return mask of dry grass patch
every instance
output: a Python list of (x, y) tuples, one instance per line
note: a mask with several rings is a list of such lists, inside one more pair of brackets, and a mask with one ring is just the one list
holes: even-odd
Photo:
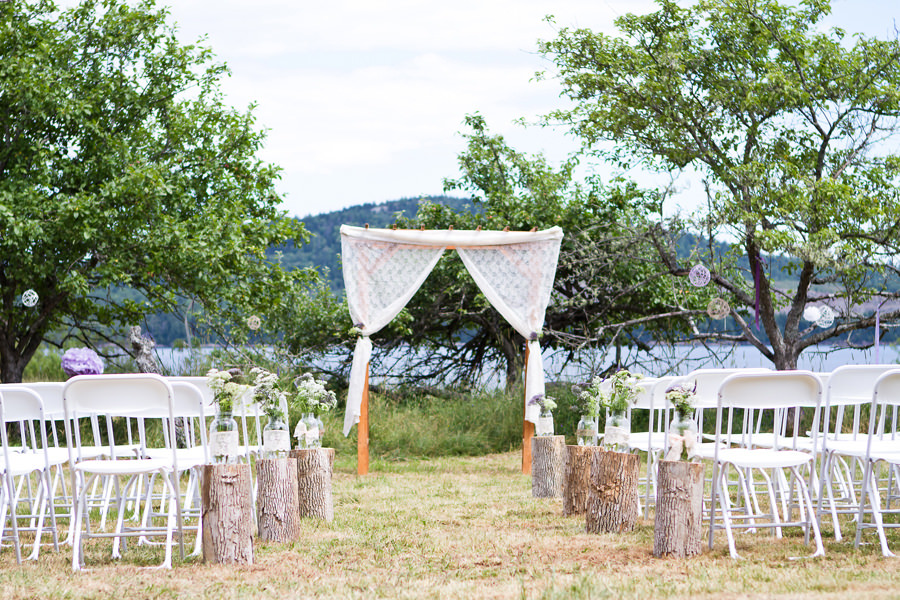
[[(16, 567), (11, 548), (0, 551), (0, 589), (2, 598), (92, 598), (117, 596), (132, 598), (559, 598), (738, 598), (765, 597), (802, 598), (895, 598), (900, 582), (900, 561), (882, 558), (874, 544), (857, 551), (848, 543), (827, 543), (826, 558), (790, 562), (787, 557), (811, 553), (798, 533), (777, 541), (768, 533), (739, 535), (739, 549), (746, 559), (732, 562), (721, 535), (714, 550), (687, 561), (655, 559), (652, 555), (652, 521), (642, 520), (635, 531), (624, 535), (585, 535), (583, 519), (561, 517), (561, 500), (532, 499), (530, 478), (520, 473), (518, 452), (490, 456), (409, 461), (373, 461), (371, 475), (357, 478), (350, 457), (339, 457), (334, 480), (335, 520), (331, 525), (313, 520), (303, 522), (303, 541), (290, 546), (256, 542), (253, 567), (209, 566), (197, 560), (176, 563), (174, 570), (164, 572), (141, 569), (136, 566), (160, 561), (162, 549), (130, 549), (122, 562), (109, 560), (109, 541), (91, 541), (87, 558), (92, 572), (70, 574), (70, 550), (43, 552), (38, 562)], [(900, 534), (890, 541), (900, 550)]]

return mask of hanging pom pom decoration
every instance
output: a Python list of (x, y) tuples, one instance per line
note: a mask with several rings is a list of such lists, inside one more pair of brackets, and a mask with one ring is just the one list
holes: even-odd
[(255, 331), (259, 329), (261, 325), (261, 320), (258, 316), (254, 315), (247, 318), (247, 324), (248, 328)]
[(832, 326), (834, 322), (835, 315), (833, 310), (829, 306), (824, 306), (821, 310), (820, 316), (816, 321), (816, 325), (821, 328), (826, 329)]
[(818, 321), (821, 315), (821, 311), (819, 307), (810, 305), (805, 308), (803, 312), (803, 319), (810, 322), (814, 322)]
[(698, 264), (691, 268), (689, 275), (689, 282), (696, 287), (704, 287), (710, 282), (710, 272), (706, 267), (701, 264)]
[(709, 303), (707, 307), (707, 313), (711, 319), (717, 320), (725, 318), (730, 313), (730, 307), (727, 301), (721, 298), (714, 298)]
[(37, 303), (39, 298), (37, 293), (32, 289), (27, 289), (22, 295), (22, 304), (27, 307), (34, 307)]

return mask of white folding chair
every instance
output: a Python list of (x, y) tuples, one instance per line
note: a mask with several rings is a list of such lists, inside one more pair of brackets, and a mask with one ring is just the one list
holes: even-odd
[[(898, 365), (846, 365), (834, 369), (828, 378), (824, 395), (822, 414), (822, 434), (820, 438), (820, 461), (817, 512), (821, 521), (826, 509), (831, 515), (836, 541), (842, 541), (842, 535), (838, 514), (852, 514), (856, 517), (859, 507), (858, 498), (863, 479), (864, 463), (869, 437), (863, 412), (865, 408), (871, 406), (876, 383), (883, 374), (896, 369)], [(875, 445), (876, 450), (885, 444), (879, 440)]]
[[(56, 515), (53, 506), (50, 478), (51, 469), (67, 459), (58, 457), (53, 460), (49, 457), (43, 403), (36, 393), (24, 387), (5, 385), (0, 390), (0, 439), (3, 455), (2, 471), (3, 485), (0, 512), (0, 523), (4, 526), (2, 539), (10, 539), (14, 546), (17, 562), (22, 563), (20, 534), (24, 531), (34, 532), (35, 537), (32, 551), (28, 558), (32, 560), (37, 558), (44, 532), (45, 517), (50, 513), (51, 525), (50, 531), (55, 551), (59, 549)], [(9, 423), (17, 424), (20, 445), (15, 451), (10, 447), (7, 429)], [(28, 479), (26, 487), (30, 488), (32, 475), (36, 476), (37, 493), (23, 500), (21, 494), (23, 481)], [(27, 514), (20, 514), (19, 503), (27, 503), (29, 510)], [(29, 524), (23, 526), (18, 522), (22, 519), (28, 519)], [(4, 525), (9, 519), (9, 529)]]
[[(716, 413), (716, 428), (713, 459), (713, 482), (710, 506), (709, 545), (712, 549), (715, 529), (725, 528), (731, 557), (739, 558), (735, 545), (733, 532), (735, 528), (756, 529), (761, 527), (774, 528), (777, 537), (781, 537), (781, 527), (801, 526), (808, 536), (812, 532), (816, 548), (813, 557), (824, 554), (816, 513), (809, 494), (808, 481), (812, 476), (814, 455), (798, 450), (788, 445), (798, 433), (799, 415), (797, 410), (792, 423), (784, 423), (787, 408), (794, 407), (817, 407), (821, 396), (821, 381), (810, 371), (782, 371), (732, 374), (723, 381), (719, 389)], [(754, 447), (752, 436), (759, 432), (758, 423), (762, 424), (773, 437), (772, 448)], [(740, 433), (733, 432), (731, 419), (723, 418), (728, 409), (744, 409)], [(764, 483), (768, 499), (768, 507), (751, 490), (756, 484), (752, 478), (756, 473)], [(732, 471), (735, 475), (738, 498), (733, 502), (730, 496), (729, 475)], [(799, 510), (798, 519), (790, 520), (795, 488)], [(743, 514), (733, 514), (732, 505), (743, 503)], [(721, 525), (716, 520), (717, 505), (721, 510)], [(764, 412), (763, 418), (757, 421), (754, 417), (759, 410)], [(794, 434), (789, 438), (780, 437), (784, 431)], [(801, 471), (805, 466), (808, 470), (805, 476)]]
[[(183, 557), (183, 533), (181, 507), (177, 476), (179, 470), (176, 449), (171, 442), (168, 451), (155, 458), (146, 457), (147, 443), (144, 427), (140, 428), (140, 452), (137, 456), (131, 448), (121, 449), (112, 427), (107, 432), (109, 455), (106, 459), (87, 458), (82, 452), (80, 430), (72, 425), (80, 415), (91, 414), (105, 415), (110, 423), (119, 416), (128, 419), (161, 419), (166, 443), (174, 440), (174, 393), (171, 384), (160, 376), (152, 374), (120, 374), (116, 375), (83, 375), (68, 379), (64, 388), (65, 423), (72, 475), (74, 530), (72, 567), (76, 571), (83, 568), (83, 538), (113, 538), (112, 558), (119, 558), (124, 541), (129, 536), (147, 537), (165, 534), (165, 558), (160, 567), (171, 568), (173, 538), (177, 530)], [(157, 526), (151, 523), (125, 527), (124, 521), (126, 502), (142, 479), (158, 473), (169, 494), (169, 506), (165, 526)], [(114, 532), (93, 531), (88, 516), (87, 495), (93, 481), (100, 477), (127, 478), (118, 497), (117, 523)]]
[[(896, 480), (900, 475), (900, 437), (896, 429), (896, 411), (900, 403), (900, 368), (884, 372), (873, 385), (873, 399), (868, 421), (868, 433), (864, 458), (864, 470), (858, 510), (855, 546), (860, 546), (863, 529), (876, 528), (883, 556), (894, 556), (888, 546), (884, 528), (900, 528), (900, 523), (884, 523), (884, 514), (900, 514), (900, 508), (890, 508), (890, 488), (887, 492), (888, 498), (882, 500), (876, 472), (880, 464), (885, 464), (889, 474)], [(872, 522), (867, 522), (864, 517), (868, 514), (872, 514)], [(887, 407), (894, 409), (893, 415), (888, 416)]]
[[(176, 421), (181, 422), (183, 434), (175, 441), (165, 439), (165, 429), (163, 443), (153, 446), (148, 443), (143, 456), (149, 458), (166, 458), (171, 452), (171, 447), (178, 441), (176, 449), (177, 465), (176, 480), (180, 481), (182, 473), (188, 472), (187, 484), (181, 496), (182, 515), (185, 520), (192, 518), (196, 520), (196, 526), (182, 526), (183, 531), (196, 531), (195, 545), (192, 555), (200, 555), (202, 540), (200, 506), (200, 467), (210, 463), (209, 450), (207, 441), (205, 399), (201, 390), (197, 387), (195, 382), (179, 378), (167, 378), (174, 392), (173, 411)], [(146, 527), (150, 519), (162, 512), (167, 496), (167, 488), (163, 487), (158, 494), (154, 494), (155, 475), (147, 476), (144, 488), (145, 497), (142, 525)], [(159, 502), (160, 509), (156, 513), (153, 508), (154, 500)], [(138, 544), (149, 542), (145, 537), (141, 537)]]

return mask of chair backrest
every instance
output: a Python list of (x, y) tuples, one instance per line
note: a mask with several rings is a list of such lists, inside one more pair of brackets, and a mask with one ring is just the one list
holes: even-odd
[(215, 404), (215, 397), (213, 391), (209, 388), (208, 381), (206, 376), (169, 376), (165, 378), (172, 384), (178, 382), (191, 384), (199, 390), (208, 408), (207, 414), (211, 414), (215, 412), (214, 406)]
[(871, 402), (874, 386), (881, 375), (889, 371), (897, 369), (899, 365), (845, 365), (834, 369), (828, 378), (826, 389), (826, 404), (831, 406), (865, 404)]
[(32, 453), (42, 453), (46, 462), (47, 441), (43, 403), (39, 395), (26, 387), (10, 384), (0, 385), (0, 438), (2, 442), (5, 465), (9, 466), (9, 447), (7, 423), (18, 423), (21, 442), (21, 452)]
[[(823, 430), (828, 438), (856, 439), (866, 435), (866, 426), (864, 422), (863, 407), (872, 403), (875, 384), (883, 374), (897, 368), (897, 365), (844, 365), (833, 370), (828, 377), (823, 405)], [(851, 406), (853, 411), (847, 411)]]
[[(873, 408), (870, 412), (869, 419), (869, 440), (876, 436), (880, 439), (897, 440), (900, 436), (897, 431), (898, 409), (900, 405), (900, 367), (896, 367), (883, 373), (874, 383), (872, 396)], [(887, 407), (893, 408), (889, 418)]]
[[(174, 392), (170, 383), (163, 376), (147, 373), (133, 373), (131, 374), (85, 375), (73, 377), (64, 384), (63, 396), (66, 418), (66, 430), (71, 460), (81, 460), (81, 436), (78, 428), (71, 429), (72, 420), (86, 414), (103, 415), (107, 418), (107, 441), (111, 458), (117, 458), (115, 435), (111, 426), (113, 417), (137, 418), (141, 426), (139, 431), (141, 451), (146, 451), (146, 442), (144, 438), (143, 419), (159, 418), (164, 420), (164, 438), (172, 450), (174, 463), (174, 445), (170, 441), (175, 440), (174, 419)], [(133, 450), (129, 455), (134, 456)], [(131, 433), (129, 429), (129, 443)]]
[(717, 393), (718, 404), (723, 407), (766, 409), (797, 407), (815, 407), (819, 405), (822, 392), (821, 380), (811, 371), (795, 370), (791, 371), (776, 371), (732, 374), (723, 380)]
[(717, 406), (717, 395), (722, 382), (731, 375), (751, 373), (771, 373), (771, 369), (761, 368), (705, 368), (693, 370), (681, 379), (685, 383), (696, 383), (695, 402), (695, 408), (713, 408)]
[[(772, 434), (771, 447), (776, 448), (787, 445), (786, 440), (790, 438), (794, 447), (800, 434), (801, 408), (819, 408), (822, 396), (822, 381), (813, 372), (801, 370), (788, 371), (744, 373), (733, 374), (723, 380), (718, 391), (717, 424), (716, 430), (717, 442), (721, 440), (723, 411), (727, 409), (744, 409), (741, 428), (741, 445), (754, 446), (753, 437), (765, 433)], [(729, 443), (733, 442), (732, 414), (729, 410), (728, 422), (724, 432)], [(813, 448), (818, 444), (818, 412), (813, 415)]]

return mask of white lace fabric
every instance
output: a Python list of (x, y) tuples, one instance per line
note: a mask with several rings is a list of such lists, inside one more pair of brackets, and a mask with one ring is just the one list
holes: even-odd
[[(526, 399), (544, 393), (543, 367), (538, 336), (541, 330), (554, 279), (563, 231), (558, 227), (538, 232), (515, 232), (468, 230), (401, 230), (373, 229), (341, 226), (343, 271), (351, 319), (363, 333), (355, 348), (351, 369), (344, 429), (345, 436), (359, 420), (366, 370), (372, 350), (369, 336), (387, 325), (411, 299), (448, 247), (455, 248), (481, 291), (498, 311), (528, 342), (528, 359), (526, 384)], [(526, 410), (526, 420), (537, 422), (539, 409), (535, 404)]]

